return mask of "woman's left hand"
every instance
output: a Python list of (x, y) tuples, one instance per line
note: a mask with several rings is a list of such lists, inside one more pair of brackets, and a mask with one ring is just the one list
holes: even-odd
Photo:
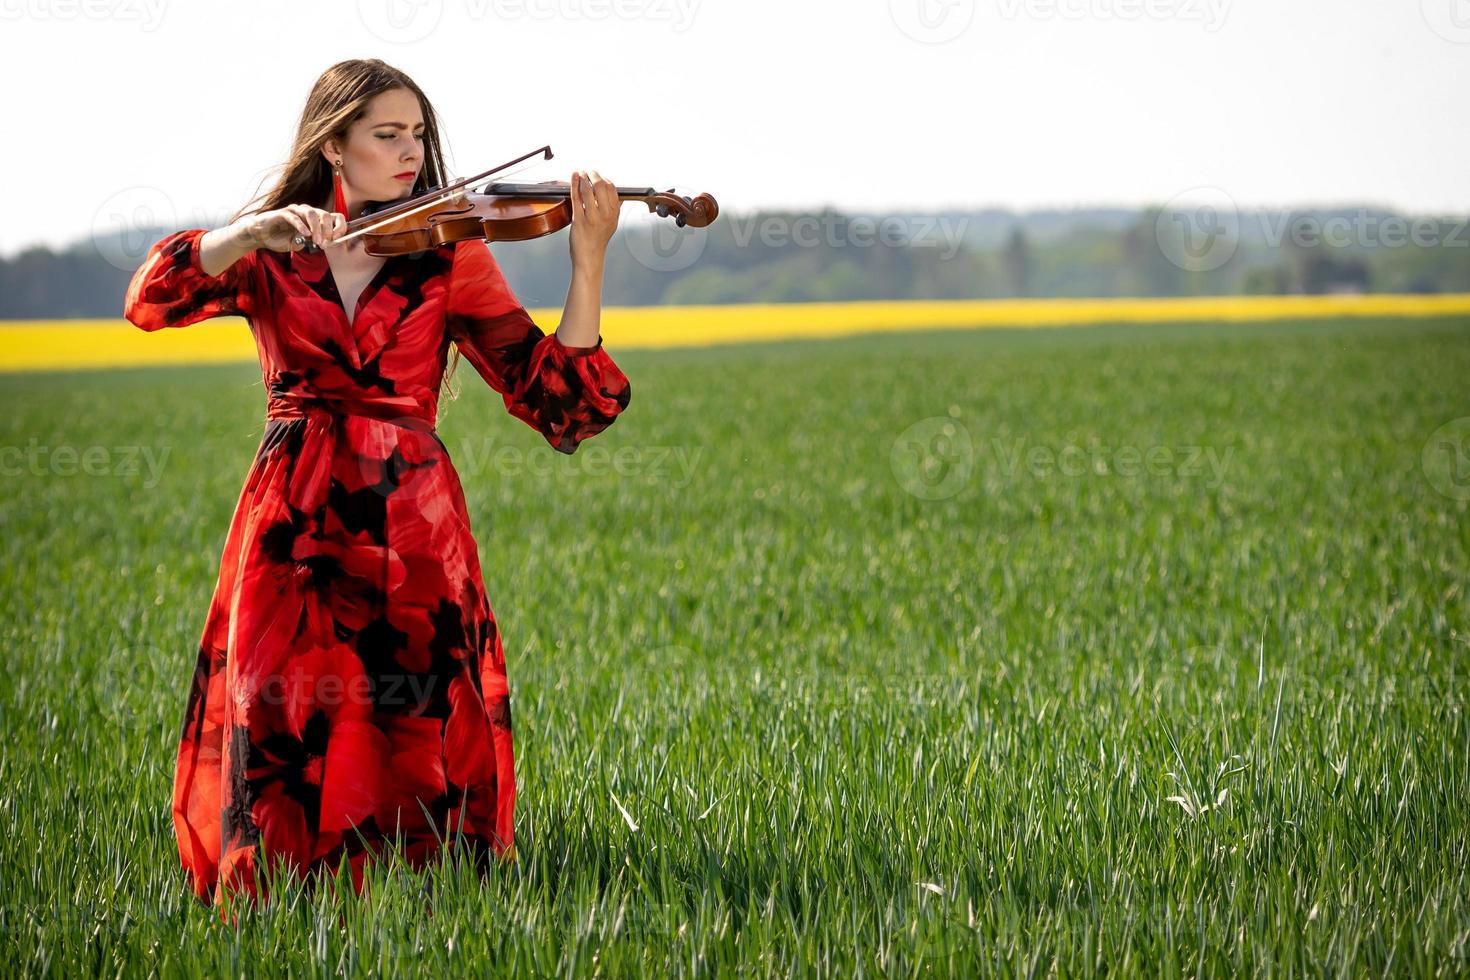
[(614, 184), (602, 177), (594, 170), (573, 172), (570, 193), (573, 215), (570, 237), (570, 249), (574, 266), (585, 264), (600, 266), (604, 259), (607, 246), (617, 226), (621, 206)]

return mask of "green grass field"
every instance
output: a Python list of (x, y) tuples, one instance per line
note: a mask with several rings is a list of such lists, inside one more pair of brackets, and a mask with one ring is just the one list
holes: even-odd
[(227, 929), (187, 893), (168, 818), (176, 736), (225, 531), (262, 428), (265, 393), (254, 366), (12, 376), (4, 379), (4, 536), (0, 908), (6, 975), (256, 974), (827, 975), (1446, 976), (1470, 972), (1470, 728), (1463, 703), (1470, 660), (1470, 483), (1430, 436), (1470, 412), (1470, 320), (1451, 319), (926, 333), (698, 350), (612, 353), (633, 381), (629, 411), (570, 458), (557, 455), (461, 362), (458, 400), (441, 406), (441, 434), (460, 470), (508, 660), (517, 742), (519, 863), (481, 884), (471, 870), (440, 864), (433, 880), (387, 873), (368, 900), (290, 896)]

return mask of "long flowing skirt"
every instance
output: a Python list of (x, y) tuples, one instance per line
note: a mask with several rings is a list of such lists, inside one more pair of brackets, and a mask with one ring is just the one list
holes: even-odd
[(499, 632), (487, 598), (459, 479), (436, 432), (408, 421), (312, 412), (269, 421), (231, 522), (190, 688), (177, 755), (172, 812), (180, 857), (196, 896), (211, 905), (238, 893), (264, 898), (267, 862), (312, 878), (350, 864), (355, 889), (361, 890), (363, 865), (392, 844), (416, 867), (446, 847), (463, 847), (483, 864), (494, 856), (513, 859), (514, 755), (505, 661)]

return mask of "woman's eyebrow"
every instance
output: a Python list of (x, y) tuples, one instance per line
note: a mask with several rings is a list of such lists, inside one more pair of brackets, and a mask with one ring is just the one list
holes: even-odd
[[(401, 129), (405, 129), (409, 128), (407, 124), (401, 122), (391, 121), (377, 123), (371, 128), (376, 128), (386, 126)], [(419, 128), (424, 126), (423, 122), (416, 124), (415, 128)]]

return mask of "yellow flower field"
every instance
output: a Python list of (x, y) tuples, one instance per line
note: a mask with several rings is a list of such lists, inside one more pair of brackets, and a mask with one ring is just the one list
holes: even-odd
[[(925, 329), (993, 327), (1043, 327), (1128, 322), (1243, 321), (1354, 316), (1432, 316), (1470, 313), (1470, 294), (1431, 295), (1238, 296), (1189, 298), (894, 301), (607, 308), (603, 315), (603, 342), (618, 350), (706, 345)], [(243, 320), (226, 318), (181, 329), (146, 333), (120, 319), (0, 321), (0, 372), (255, 361), (255, 344)], [(556, 308), (531, 309), (532, 316), (550, 333), (560, 314)]]

